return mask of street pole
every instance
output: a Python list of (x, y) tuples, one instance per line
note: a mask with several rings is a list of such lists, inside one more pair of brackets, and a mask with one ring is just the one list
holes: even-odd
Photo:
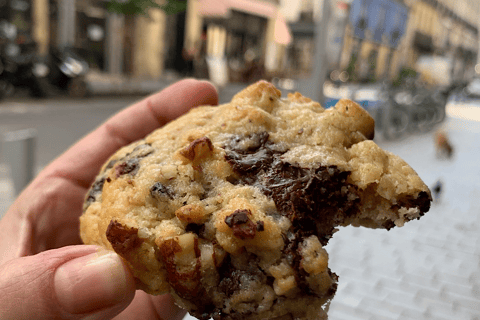
[(328, 26), (331, 11), (330, 6), (330, 0), (323, 0), (323, 5), (321, 19), (315, 19), (315, 43), (314, 48), (315, 48), (312, 72), (311, 76), (304, 85), (304, 95), (318, 102), (324, 106), (325, 104), (325, 98), (323, 88), (326, 78), (328, 66), (326, 45), (327, 47)]
[(106, 57), (107, 72), (111, 74), (120, 75), (123, 73), (123, 66), (124, 44), (124, 30), (125, 20), (124, 16), (117, 13), (108, 13), (107, 16), (106, 41), (107, 50), (106, 51)]
[(5, 162), (9, 165), (14, 186), (15, 195), (18, 195), (29, 183), (35, 177), (35, 159), (36, 147), (37, 133), (35, 129), (24, 129), (5, 133), (3, 138), (4, 142), (4, 150)]
[(38, 45), (38, 54), (42, 57), (47, 57), (49, 50), (50, 39), (49, 32), (50, 28), (49, 21), (49, 0), (34, 0), (32, 5), (33, 7), (33, 33), (33, 37)]
[(58, 15), (59, 25), (57, 29), (58, 33), (57, 38), (59, 48), (64, 48), (69, 46), (73, 46), (75, 42), (75, 31), (76, 15), (76, 11), (75, 0), (60, 0), (58, 3)]

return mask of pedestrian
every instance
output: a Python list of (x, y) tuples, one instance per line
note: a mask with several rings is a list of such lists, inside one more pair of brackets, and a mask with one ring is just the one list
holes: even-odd
[(82, 139), (46, 167), (17, 198), (0, 222), (0, 293), (0, 319), (118, 319), (152, 319), (179, 320), (184, 317), (185, 311), (176, 306), (169, 295), (151, 296), (142, 291), (135, 292), (135, 283), (132, 275), (122, 260), (116, 253), (91, 245), (82, 245), (79, 235), (79, 218), (86, 192), (103, 164), (117, 149), (144, 136), (195, 106), (218, 104), (218, 94), (210, 83), (189, 79), (179, 82), (121, 111)]
[(435, 143), (436, 157), (440, 159), (451, 159), (453, 155), (454, 150), (452, 145), (445, 131), (441, 130), (437, 130), (435, 133)]
[(434, 185), (431, 190), (433, 191), (433, 198), (434, 202), (440, 202), (441, 197), (443, 189), (443, 185), (442, 180), (437, 180), (435, 184)]

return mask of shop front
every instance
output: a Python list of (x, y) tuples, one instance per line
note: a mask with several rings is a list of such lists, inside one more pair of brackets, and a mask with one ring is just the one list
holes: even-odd
[(279, 67), (282, 47), (291, 42), (291, 36), (285, 21), (280, 14), (276, 3), (265, 1), (243, 0), (220, 1), (216, 0), (199, 0), (197, 6), (197, 19), (196, 28), (202, 32), (196, 32), (191, 29), (188, 37), (198, 60), (206, 60), (210, 77), (218, 76), (218, 73), (224, 73), (222, 81), (243, 82), (250, 82), (267, 77), (267, 68), (272, 70)]

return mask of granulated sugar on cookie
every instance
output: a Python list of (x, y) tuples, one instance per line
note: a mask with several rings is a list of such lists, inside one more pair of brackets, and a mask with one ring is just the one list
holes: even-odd
[(338, 277), (328, 268), (328, 255), (324, 247), (340, 225), (389, 229), (419, 218), (430, 209), (431, 192), (410, 166), (400, 158), (380, 148), (372, 141), (374, 134), (374, 120), (359, 105), (349, 100), (340, 100), (334, 108), (327, 109), (298, 93), (282, 98), (280, 93), (271, 83), (260, 81), (237, 94), (230, 103), (215, 107), (199, 107), (152, 133), (144, 139), (121, 149), (106, 162), (87, 195), (81, 220), (81, 237), (86, 244), (96, 244), (118, 252), (129, 264), (140, 288), (151, 294), (171, 293), (178, 304), (199, 319), (231, 320), (250, 319), (327, 319), (328, 304), (336, 292)]

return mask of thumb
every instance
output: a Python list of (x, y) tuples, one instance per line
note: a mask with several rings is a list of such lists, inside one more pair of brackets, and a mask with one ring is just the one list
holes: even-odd
[(105, 319), (112, 318), (126, 308), (133, 298), (135, 293), (135, 283), (126, 265), (116, 253), (93, 246), (85, 246), (71, 246), (43, 252), (39, 254), (15, 259), (9, 261), (0, 266), (0, 291), (2, 295), (0, 302), (0, 319), (82, 319), (86, 317), (90, 319)]

